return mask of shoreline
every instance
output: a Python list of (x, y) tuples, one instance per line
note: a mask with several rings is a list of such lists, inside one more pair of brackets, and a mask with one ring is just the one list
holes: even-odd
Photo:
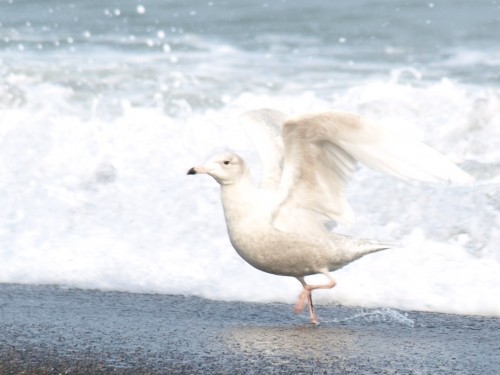
[(416, 312), (399, 312), (393, 309), (363, 309), (333, 305), (316, 305), (320, 322), (318, 326), (311, 325), (307, 314), (294, 315), (292, 305), (213, 301), (190, 296), (121, 293), (43, 286), (0, 284), (0, 374), (57, 374), (61, 373), (82, 374), (104, 373), (133, 374), (174, 374), (197, 373), (240, 374), (266, 373), (419, 374), (451, 373), (456, 374), (500, 374), (500, 319), (496, 318)]

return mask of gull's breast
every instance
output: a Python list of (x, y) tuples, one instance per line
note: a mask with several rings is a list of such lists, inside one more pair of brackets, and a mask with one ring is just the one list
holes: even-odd
[(238, 254), (247, 262), (254, 267), (265, 272), (278, 275), (299, 277), (318, 273), (325, 268), (330, 268), (334, 255), (328, 241), (311, 237), (299, 236), (290, 233), (286, 233), (267, 228), (257, 228), (253, 227), (252, 231), (243, 229), (229, 234), (231, 242)]

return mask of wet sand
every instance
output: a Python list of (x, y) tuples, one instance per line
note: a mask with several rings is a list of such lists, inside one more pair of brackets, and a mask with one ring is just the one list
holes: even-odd
[(90, 291), (46, 286), (29, 286), (0, 284), (0, 374), (108, 374), (261, 374), (265, 373), (346, 374), (500, 374), (500, 319), (390, 310), (349, 308), (329, 305), (318, 306), (317, 311), (321, 321), (319, 326), (309, 325), (307, 314), (295, 316), (290, 305), (211, 301), (194, 297)]

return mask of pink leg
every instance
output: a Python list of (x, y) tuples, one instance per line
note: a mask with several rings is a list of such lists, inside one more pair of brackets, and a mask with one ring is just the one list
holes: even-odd
[(308, 285), (305, 281), (304, 277), (296, 277), (303, 286), (303, 290), (299, 296), (296, 304), (294, 310), (295, 313), (299, 313), (303, 311), (307, 300), (309, 307), (310, 318), (312, 324), (318, 324), (317, 316), (316, 316), (312, 299), (312, 290), (317, 289), (329, 289), (333, 288), (336, 284), (335, 280), (331, 277), (327, 270), (323, 270), (325, 271), (321, 271), (329, 280), (329, 282), (325, 284), (315, 285)]

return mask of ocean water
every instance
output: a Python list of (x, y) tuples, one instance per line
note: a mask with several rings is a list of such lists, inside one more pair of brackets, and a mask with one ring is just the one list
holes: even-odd
[(350, 235), (401, 242), (402, 247), (365, 257), (335, 273), (338, 284), (334, 290), (316, 292), (319, 303), (500, 316), (500, 20), (500, 1), (433, 0), (282, 1), (79, 0), (4, 0), (0, 5), (0, 283), (47, 284), (115, 291), (195, 295), (213, 299), (293, 303), (301, 287), (293, 278), (272, 276), (253, 269), (237, 256), (227, 239), (217, 185), (211, 178), (185, 176), (190, 167), (204, 162), (216, 150), (227, 147), (245, 156), (258, 177), (259, 165), (255, 151), (236, 121), (243, 111), (269, 106), (291, 114), (331, 109), (354, 111), (410, 132), (449, 157), (477, 179), (473, 186), (430, 185), (400, 181), (360, 166), (349, 188), (349, 199), (358, 216), (355, 225), (336, 229)]

